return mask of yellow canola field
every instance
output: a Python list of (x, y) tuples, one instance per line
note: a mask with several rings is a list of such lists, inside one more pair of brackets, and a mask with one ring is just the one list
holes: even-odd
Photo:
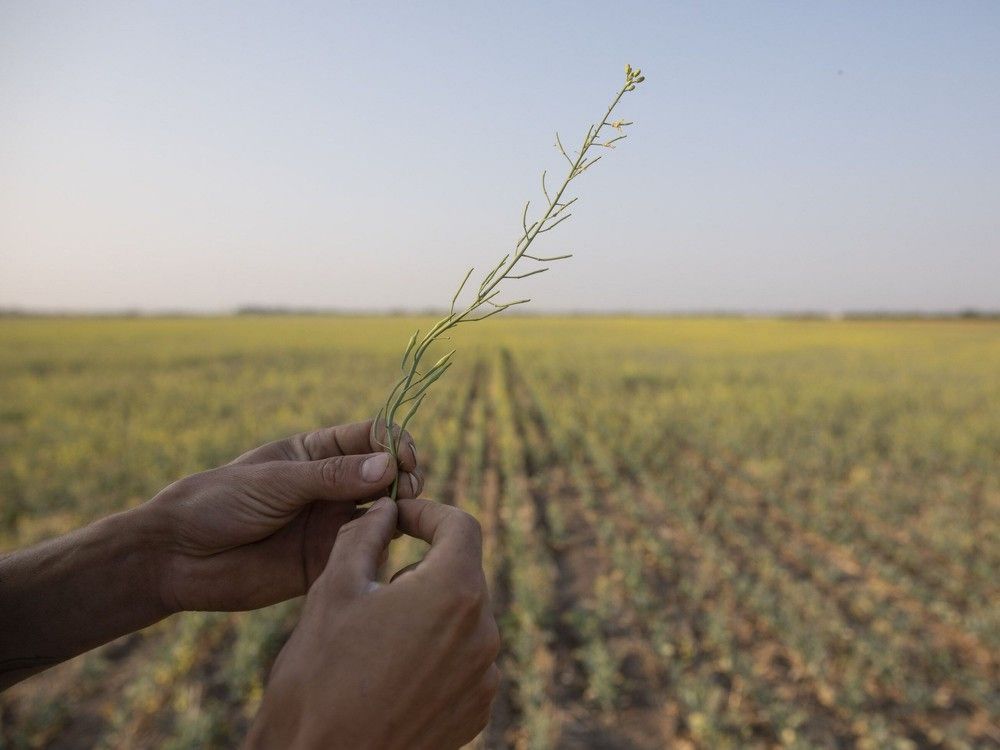
[[(997, 654), (1000, 647), (1000, 322), (565, 317), (493, 319), (457, 335), (457, 366), (439, 382), (411, 427), (428, 474), (427, 495), (476, 513), (484, 527), (486, 565), (504, 638), (504, 686), (480, 747), (954, 747), (1000, 746)], [(393, 380), (411, 329), (431, 322), (413, 317), (309, 317), (0, 319), (0, 552), (21, 547), (145, 500), (175, 478), (223, 463), (255, 444), (318, 426), (373, 417)], [(295, 621), (296, 601), (251, 614), (182, 614), (34, 678), (0, 696), (0, 747), (230, 747), (238, 744), (260, 699), (268, 667)], [(420, 552), (404, 539), (392, 549), (391, 566), (402, 566)]]

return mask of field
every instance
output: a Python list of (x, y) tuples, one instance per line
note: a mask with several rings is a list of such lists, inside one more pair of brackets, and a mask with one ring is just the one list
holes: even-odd
[[(504, 639), (504, 686), (480, 747), (716, 748), (737, 747), (1000, 747), (1000, 586), (1000, 323), (990, 322), (516, 318), (487, 322), (458, 337), (459, 359), (412, 428), (429, 478), (425, 495), (468, 509), (483, 522), (487, 570)], [(142, 501), (174, 478), (216, 465), (261, 442), (319, 425), (373, 417), (415, 320), (402, 318), (240, 317), (212, 319), (0, 320), (0, 551), (20, 547)], [(258, 705), (269, 665), (295, 621), (296, 601), (251, 614), (182, 614), (30, 680), (0, 696), (0, 747), (228, 747), (238, 744)], [(401, 567), (420, 551), (402, 541), (392, 548), (391, 566)]]

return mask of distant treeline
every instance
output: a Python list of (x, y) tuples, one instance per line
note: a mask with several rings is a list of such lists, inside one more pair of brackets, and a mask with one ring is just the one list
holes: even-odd
[[(764, 311), (714, 310), (710, 309), (686, 311), (681, 310), (645, 311), (612, 310), (606, 311), (583, 310), (565, 311), (520, 311), (507, 313), (530, 316), (664, 317), (682, 317), (743, 318), (766, 317), (809, 320), (854, 319), (861, 320), (874, 319), (878, 320), (937, 319), (1000, 319), (1000, 310), (983, 310), (968, 308), (954, 311), (900, 311), (864, 310), (833, 313), (818, 311)], [(348, 311), (335, 309), (255, 306), (246, 306), (236, 309), (235, 315), (257, 316), (280, 315), (297, 316), (322, 315), (372, 315), (399, 316), (420, 315), (431, 316), (447, 312), (439, 309), (371, 311)]]
[[(585, 310), (569, 311), (542, 311), (517, 313), (525, 316), (596, 317), (748, 318), (773, 318), (803, 320), (1000, 320), (1000, 310), (986, 310), (968, 308), (954, 311), (912, 311), (860, 310), (830, 313), (821, 311), (735, 311), (731, 310), (653, 311), (634, 311), (622, 310), (600, 311)], [(247, 305), (230, 312), (166, 310), (56, 311), (15, 308), (0, 308), (0, 318), (78, 318), (203, 317), (252, 316), (377, 316), (396, 317), (416, 315), (433, 316), (443, 314), (437, 309), (403, 310), (351, 310), (328, 308)]]
[(1000, 310), (992, 310), (964, 309), (959, 311), (929, 312), (921, 312), (865, 311), (851, 311), (843, 313), (840, 317), (844, 319), (859, 320), (893, 320), (924, 319), (982, 319), (995, 320), (1000, 319)]
[(265, 306), (251, 305), (238, 308), (234, 313), (238, 316), (390, 316), (433, 315), (440, 311), (430, 309), (420, 310), (404, 310), (400, 309), (382, 310), (349, 310), (333, 308)]

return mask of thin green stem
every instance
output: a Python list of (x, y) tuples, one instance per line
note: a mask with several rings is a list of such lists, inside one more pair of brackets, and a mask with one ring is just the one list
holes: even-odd
[[(461, 312), (456, 312), (457, 302), (475, 269), (469, 269), (452, 298), (448, 314), (437, 322), (421, 337), (418, 329), (410, 338), (401, 360), (402, 375), (392, 388), (376, 420), (386, 430), (387, 448), (398, 463), (399, 436), (418, 410), (430, 388), (451, 366), (452, 350), (424, 373), (419, 369), (424, 356), (432, 346), (459, 324), (484, 320), (514, 306), (530, 302), (526, 298), (506, 303), (494, 302), (503, 281), (527, 278), (545, 272), (549, 267), (538, 268), (516, 274), (512, 273), (523, 258), (541, 262), (550, 262), (570, 258), (570, 254), (545, 257), (531, 254), (527, 252), (539, 235), (551, 230), (573, 215), (564, 211), (578, 199), (561, 200), (571, 182), (600, 160), (601, 156), (588, 160), (586, 155), (594, 145), (609, 148), (626, 136), (619, 135), (604, 143), (596, 143), (604, 127), (613, 127), (619, 130), (632, 123), (621, 120), (613, 122), (608, 120), (624, 95), (644, 80), (640, 71), (627, 66), (625, 82), (611, 102), (598, 124), (590, 125), (575, 159), (569, 157), (557, 132), (556, 147), (570, 165), (565, 177), (554, 194), (550, 194), (547, 182), (547, 172), (542, 173), (542, 186), (546, 207), (540, 218), (528, 224), (530, 201), (525, 204), (521, 218), (522, 232), (512, 253), (506, 254), (481, 280), (476, 295)], [(398, 410), (407, 403), (411, 404), (397, 432), (393, 428)], [(391, 498), (396, 499), (398, 488), (398, 476), (391, 489)], [(481, 312), (487, 304), (493, 309)]]

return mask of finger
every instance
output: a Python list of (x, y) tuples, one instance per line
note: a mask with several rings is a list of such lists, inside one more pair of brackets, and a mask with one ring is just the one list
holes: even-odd
[[(373, 431), (373, 419), (362, 422), (326, 427), (310, 432), (302, 433), (267, 444), (243, 454), (232, 462), (240, 464), (282, 460), (313, 461), (332, 457), (363, 454), (385, 450), (384, 444), (385, 426)], [(412, 471), (416, 466), (416, 451), (412, 437), (406, 430), (400, 434), (397, 426), (393, 433), (400, 436), (400, 447), (399, 464), (404, 471)]]
[[(351, 520), (355, 520), (361, 518), (367, 513), (371, 506), (367, 507), (356, 507), (351, 515)], [(381, 571), (387, 563), (389, 550), (387, 545), (382, 551), (379, 558), (378, 569)], [(397, 538), (398, 530), (394, 530), (392, 537), (393, 540)]]
[(428, 542), (432, 546), (422, 561), (421, 570), (444, 564), (452, 567), (467, 568), (479, 573), (482, 563), (482, 538), (481, 527), (474, 517), (454, 507), (424, 499), (401, 499), (397, 502), (399, 528), (405, 533)]
[(412, 471), (400, 474), (397, 496), (399, 498), (415, 498), (419, 496), (423, 489), (423, 473), (418, 467)]
[(298, 515), (304, 519), (304, 523), (297, 536), (299, 543), (294, 555), (295, 559), (304, 565), (306, 576), (306, 588), (310, 588), (327, 566), (334, 541), (340, 529), (353, 518), (358, 508), (351, 503), (323, 502), (314, 502), (306, 506)]
[[(384, 424), (370, 420), (350, 424), (323, 428), (302, 436), (302, 441), (310, 458), (314, 460), (331, 456), (356, 454), (387, 450), (388, 443), (385, 437), (386, 432)], [(393, 436), (398, 437), (400, 449), (398, 458), (403, 471), (409, 471), (416, 467), (415, 453), (412, 436), (405, 432), (400, 433), (398, 426), (394, 426)]]
[[(393, 424), (392, 434), (398, 442), (399, 449), (397, 458), (401, 469), (408, 472), (413, 470), (417, 465), (417, 458), (415, 444), (411, 435), (406, 431), (400, 431), (400, 426)], [(386, 425), (383, 421), (371, 421), (370, 426), (369, 443), (373, 446), (372, 450), (385, 449), (388, 445)]]
[(279, 461), (257, 464), (247, 468), (257, 492), (262, 492), (279, 499), (293, 509), (316, 500), (351, 502), (361, 502), (385, 492), (395, 478), (397, 469), (388, 453), (374, 453), (365, 455), (333, 457), (317, 461)]
[(382, 498), (370, 507), (364, 515), (343, 526), (338, 533), (324, 574), (335, 595), (347, 598), (353, 598), (374, 588), (382, 556), (391, 539), (397, 520), (396, 504), (388, 498)]

